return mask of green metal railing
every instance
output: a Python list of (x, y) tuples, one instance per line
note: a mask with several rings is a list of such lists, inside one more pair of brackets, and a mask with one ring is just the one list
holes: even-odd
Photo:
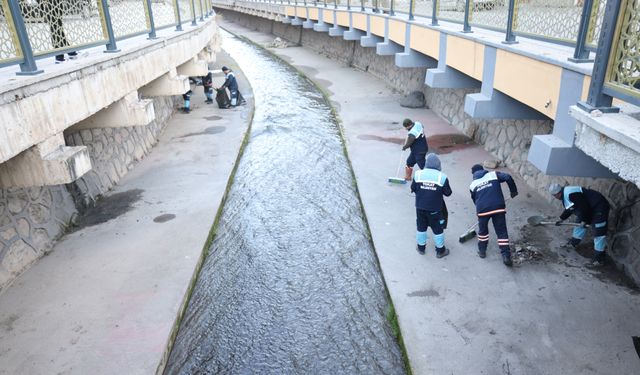
[(640, 105), (640, 0), (622, 0), (617, 25), (613, 36), (610, 55), (607, 61), (607, 67), (604, 85), (604, 91), (610, 95)]
[(0, 67), (17, 64), (21, 65), (19, 74), (36, 74), (41, 72), (36, 65), (36, 59), (75, 51), (99, 45), (106, 45), (106, 52), (117, 52), (116, 41), (145, 33), (154, 39), (156, 30), (175, 26), (176, 30), (182, 30), (182, 24), (186, 22), (196, 23), (196, 17), (202, 20), (211, 14), (213, 5), (212, 0), (0, 0)]

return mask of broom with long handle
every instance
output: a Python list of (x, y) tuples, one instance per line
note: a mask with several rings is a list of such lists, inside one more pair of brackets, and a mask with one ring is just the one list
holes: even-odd
[[(477, 235), (476, 228), (479, 224), (478, 220), (473, 225), (468, 228), (463, 234), (459, 236), (459, 243), (463, 243), (473, 238)], [(505, 203), (509, 201), (512, 198), (507, 197), (504, 201), (505, 201)]]
[(388, 182), (396, 184), (406, 184), (407, 182), (404, 178), (398, 177), (397, 176), (399, 175), (401, 166), (402, 165), (403, 157), (404, 150), (401, 150), (400, 155), (400, 157), (395, 177), (390, 177), (388, 178)]

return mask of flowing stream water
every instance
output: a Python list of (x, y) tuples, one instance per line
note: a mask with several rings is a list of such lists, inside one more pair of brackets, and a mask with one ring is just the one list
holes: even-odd
[(261, 49), (225, 33), (223, 47), (240, 66), (252, 86), (255, 98), (255, 112), (250, 137), (225, 203), (217, 232), (194, 289), (165, 370), (165, 374), (405, 374), (401, 351), (387, 317), (390, 305), (377, 261), (372, 247), (348, 161), (344, 153), (338, 125), (321, 93), (306, 79), (289, 66)]

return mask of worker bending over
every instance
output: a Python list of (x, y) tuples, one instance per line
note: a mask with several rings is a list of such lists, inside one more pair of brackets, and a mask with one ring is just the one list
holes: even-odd
[(556, 198), (562, 201), (564, 210), (560, 216), (560, 220), (556, 222), (557, 226), (572, 215), (576, 215), (578, 222), (582, 222), (581, 226), (574, 228), (572, 236), (568, 243), (574, 247), (578, 245), (584, 237), (586, 233), (586, 225), (591, 225), (593, 232), (594, 253), (590, 263), (593, 266), (598, 266), (604, 264), (607, 229), (608, 225), (608, 218), (610, 207), (609, 203), (603, 195), (596, 191), (578, 186), (562, 186), (554, 183), (549, 186), (549, 192)]

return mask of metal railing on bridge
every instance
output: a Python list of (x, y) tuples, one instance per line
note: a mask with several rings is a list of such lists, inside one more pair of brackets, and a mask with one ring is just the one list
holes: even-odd
[(214, 4), (236, 7), (251, 8), (251, 4), (259, 3), (340, 8), (378, 13), (418, 21), (424, 20), (437, 27), (439, 20), (461, 24), (463, 32), (472, 32), (474, 28), (491, 30), (504, 33), (504, 44), (518, 43), (515, 37), (520, 36), (574, 47), (573, 57), (568, 60), (578, 63), (594, 62), (589, 53), (596, 52), (589, 102), (592, 108), (610, 110), (606, 104), (610, 105), (612, 96), (633, 104), (640, 105), (640, 0), (352, 0), (324, 0), (320, 1), (304, 0), (214, 0)]
[(147, 33), (150, 39), (156, 38), (156, 30), (172, 27), (181, 32), (183, 23), (189, 22), (193, 25), (211, 15), (213, 4), (211, 0), (0, 0), (0, 67), (19, 63), (21, 75), (41, 73), (36, 64), (36, 59), (50, 56), (63, 54), (101, 45), (106, 45), (106, 52), (118, 52), (116, 41)]

